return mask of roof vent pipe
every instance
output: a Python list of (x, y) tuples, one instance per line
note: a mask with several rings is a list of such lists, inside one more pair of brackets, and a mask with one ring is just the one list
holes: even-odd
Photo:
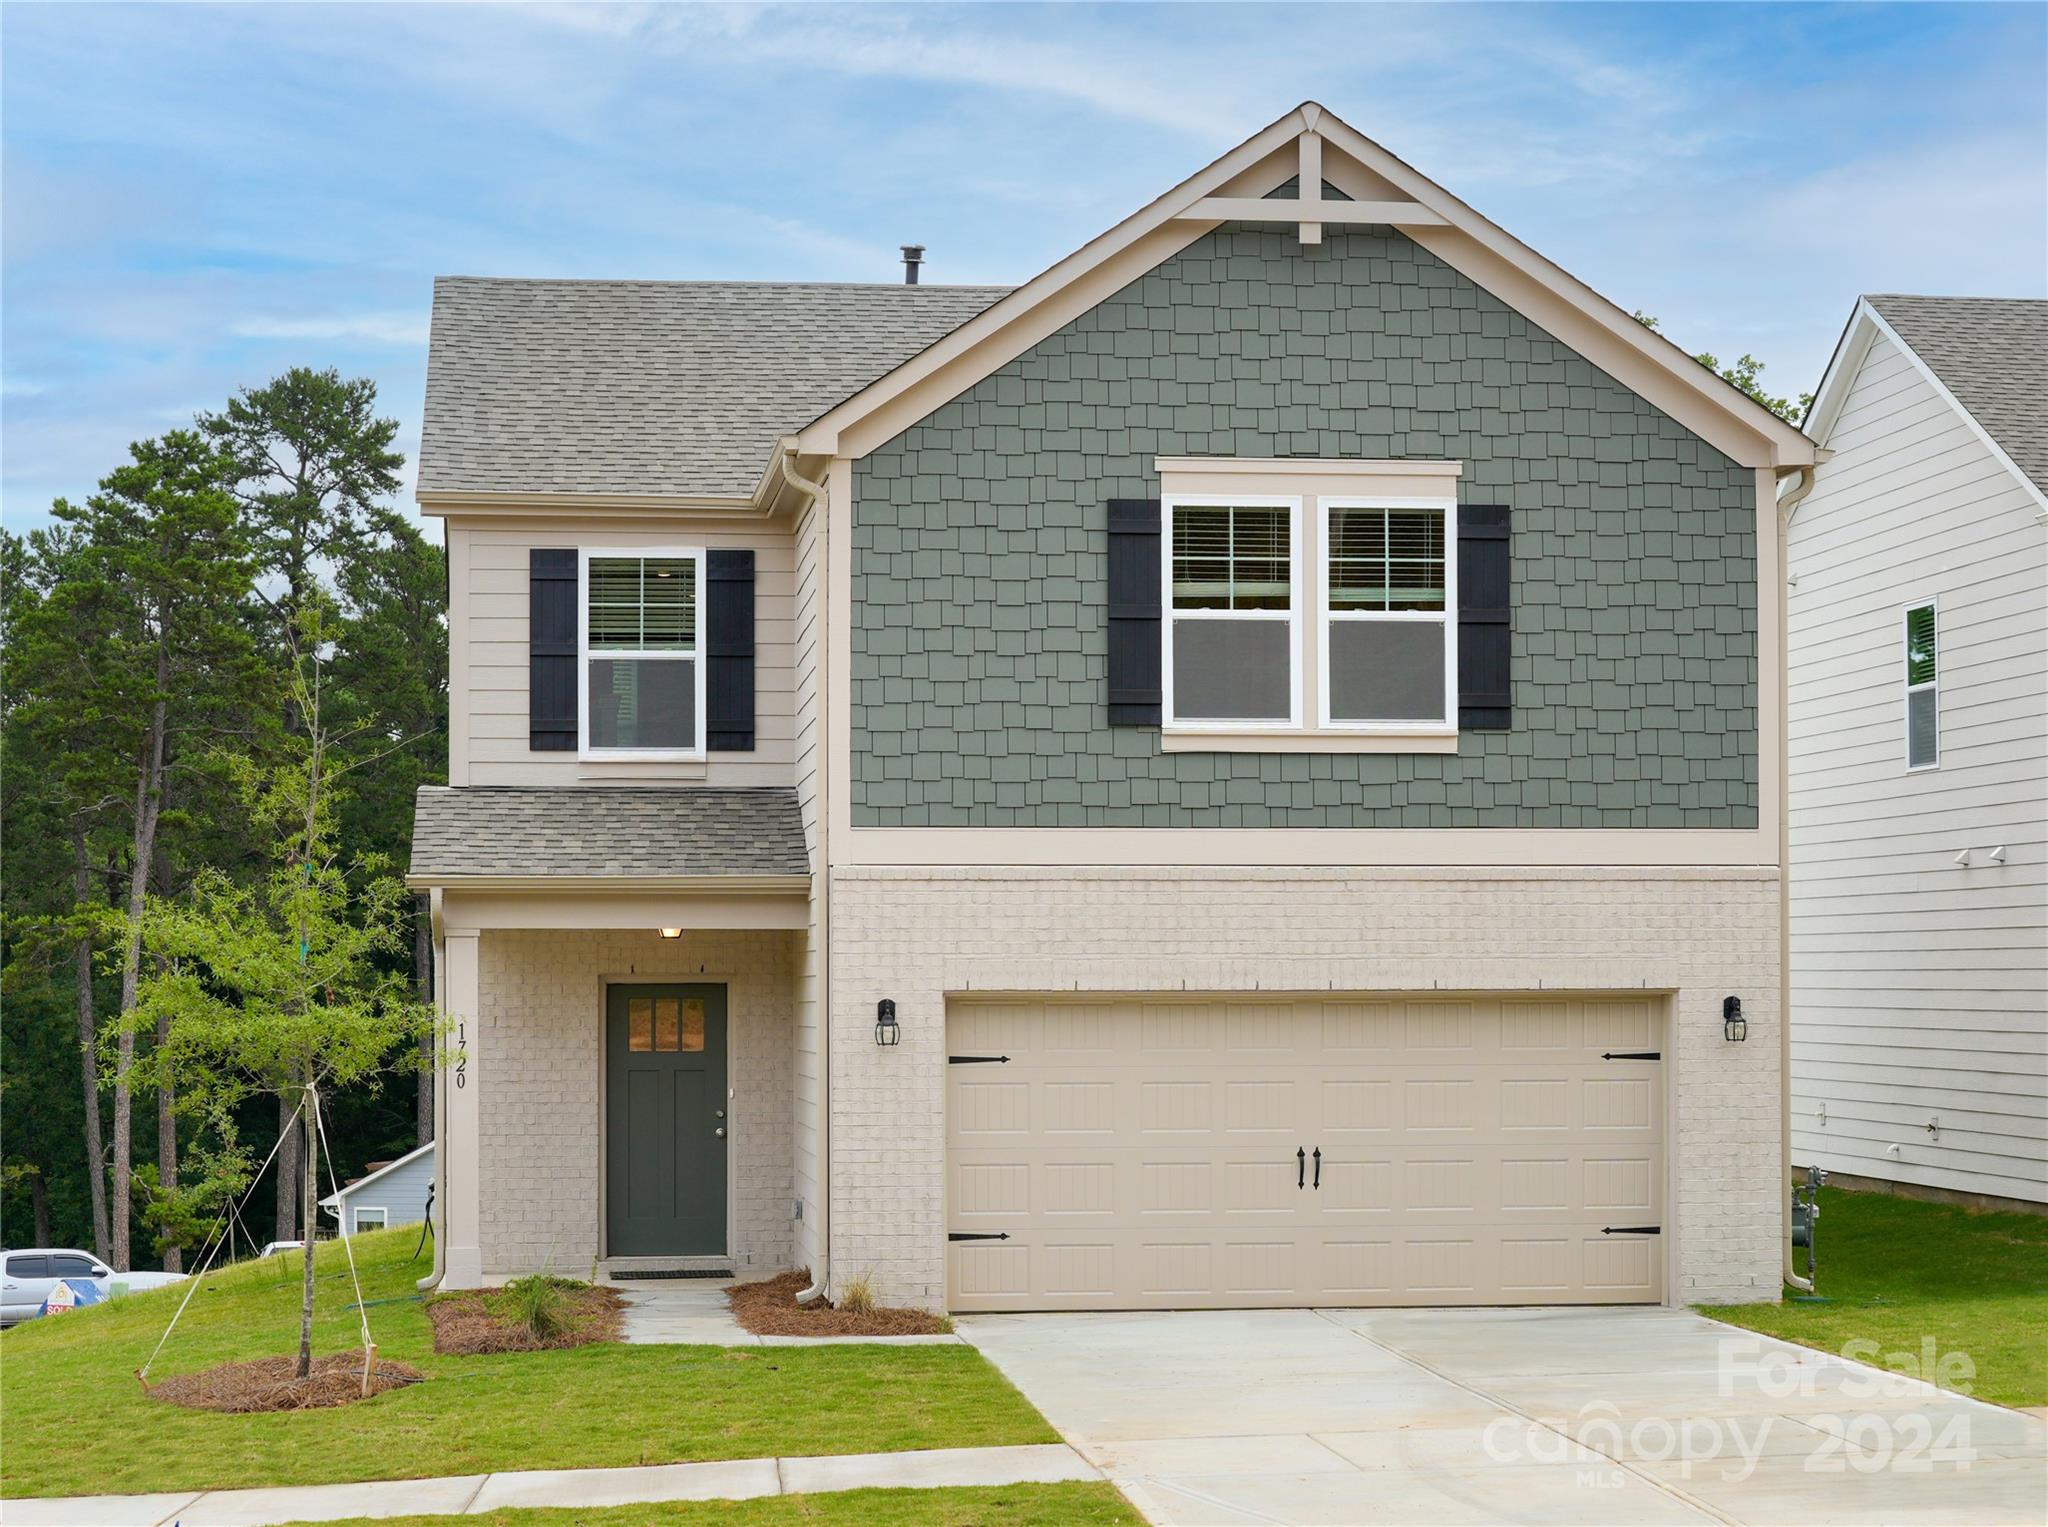
[(910, 244), (900, 246), (904, 265), (904, 284), (914, 286), (919, 284), (920, 267), (925, 253), (925, 246)]

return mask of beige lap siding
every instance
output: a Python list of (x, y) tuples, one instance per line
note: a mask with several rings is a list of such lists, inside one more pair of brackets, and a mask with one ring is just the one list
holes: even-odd
[(790, 1047), (798, 934), (762, 931), (688, 933), (678, 944), (663, 943), (652, 930), (615, 932), (488, 931), (480, 939), (479, 1001), (483, 1038), (476, 1073), (481, 1113), (481, 1219), (483, 1267), (490, 1277), (548, 1268), (570, 1276), (587, 1276), (600, 1250), (603, 1216), (602, 982), (612, 980), (724, 982), (728, 988), (728, 1076), (735, 1093), (731, 1113), (733, 1254), (737, 1270), (778, 1271), (790, 1264), (792, 1175)]
[[(1664, 1051), (1673, 1091), (1667, 1141), (1675, 1165), (1665, 1221), (1679, 1302), (1776, 1299), (1782, 1222), (1778, 1095), (1778, 882), (1775, 869), (1623, 870), (1503, 870), (911, 869), (841, 868), (834, 871), (832, 950), (834, 1279), (872, 1270), (888, 1300), (941, 1308), (945, 1300), (945, 1072), (947, 995), (966, 992), (1666, 991), (1674, 993)], [(892, 1050), (873, 1044), (876, 1000), (896, 1001), (902, 1042)], [(1747, 1043), (1723, 1039), (1721, 1002), (1738, 994), (1750, 1024)]]

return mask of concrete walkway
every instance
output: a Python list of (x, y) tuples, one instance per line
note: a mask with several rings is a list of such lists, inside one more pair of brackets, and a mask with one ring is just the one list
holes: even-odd
[(167, 1494), (8, 1500), (0, 1504), (0, 1522), (9, 1527), (259, 1527), (363, 1517), (479, 1514), (506, 1507), (593, 1507), (674, 1501), (729, 1500), (874, 1488), (990, 1486), (1099, 1480), (1102, 1474), (1063, 1444), (792, 1458), (767, 1458), (623, 1468), (512, 1472), (419, 1480)]
[(1426, 1523), (2040, 1523), (2048, 1518), (2048, 1429), (2036, 1418), (1671, 1308), (1604, 1309), (1272, 1311), (959, 1317), (960, 1329), (1149, 1520), (1164, 1527)]
[(929, 1345), (960, 1344), (961, 1338), (952, 1334), (858, 1337), (759, 1336), (744, 1329), (732, 1315), (726, 1295), (730, 1280), (686, 1280), (611, 1280), (626, 1301), (621, 1338), (627, 1344), (750, 1346), (804, 1346), (854, 1343), (892, 1345)]

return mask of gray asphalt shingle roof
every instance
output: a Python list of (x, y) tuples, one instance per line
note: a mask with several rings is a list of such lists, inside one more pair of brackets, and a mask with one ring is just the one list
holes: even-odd
[(756, 282), (549, 280), (446, 277), (436, 280), (418, 484), (420, 492), (537, 492), (742, 496), (752, 491), (777, 439), (800, 428), (988, 307), (1009, 288)]
[(795, 789), (788, 787), (749, 788), (564, 786), (558, 787), (424, 787), (418, 790), (410, 872), (414, 879), (439, 884), (452, 877), (591, 877), (804, 875), (809, 870), (802, 821)]
[(2048, 493), (2048, 300), (1877, 294), (1866, 299), (2037, 486)]

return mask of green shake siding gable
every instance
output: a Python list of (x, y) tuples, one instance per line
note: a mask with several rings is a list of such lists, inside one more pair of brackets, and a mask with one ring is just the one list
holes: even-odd
[[(1293, 230), (1231, 226), (1205, 236), (854, 466), (850, 809), (855, 825), (1020, 827), (1753, 827), (1758, 823), (1754, 476), (1393, 230), (1327, 228), (1322, 246), (1299, 246)], [(1155, 456), (1461, 459), (1464, 500), (1513, 506), (1513, 730), (1463, 735), (1456, 755), (1160, 754), (1157, 731), (1107, 725), (1105, 572), (1108, 500), (1158, 495)]]

